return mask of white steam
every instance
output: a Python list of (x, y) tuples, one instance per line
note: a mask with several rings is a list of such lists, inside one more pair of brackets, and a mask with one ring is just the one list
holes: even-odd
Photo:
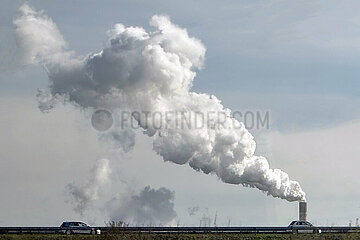
[(56, 24), (41, 11), (36, 11), (28, 5), (24, 3), (19, 10), (21, 14), (19, 17), (14, 20), (15, 32), (17, 36), (19, 41), (17, 42), (24, 50), (24, 57), (26, 61), (31, 62), (49, 62), (58, 58), (64, 53), (62, 50), (67, 45), (56, 25)]
[[(278, 169), (271, 169), (267, 160), (263, 157), (254, 155), (256, 144), (251, 134), (247, 131), (242, 123), (231, 117), (231, 111), (223, 106), (215, 96), (190, 91), (197, 69), (202, 68), (206, 50), (203, 44), (197, 39), (190, 37), (185, 29), (173, 24), (167, 16), (154, 15), (149, 23), (155, 30), (149, 33), (140, 27), (127, 27), (118, 23), (108, 33), (108, 42), (103, 50), (82, 59), (73, 58), (71, 53), (64, 51), (65, 42), (53, 22), (41, 12), (37, 12), (27, 5), (23, 5), (20, 9), (21, 14), (14, 22), (18, 39), (27, 54), (28, 61), (43, 63), (47, 71), (49, 78), (49, 88), (52, 98), (48, 99), (50, 103), (60, 96), (72, 103), (83, 108), (97, 108), (126, 110), (132, 112), (157, 112), (162, 113), (150, 121), (151, 115), (133, 115), (148, 136), (153, 137), (153, 149), (167, 161), (179, 164), (187, 164), (196, 170), (217, 175), (223, 182), (257, 188), (270, 195), (291, 201), (305, 200), (305, 195), (298, 182), (291, 180), (286, 173)], [(199, 128), (185, 126), (180, 128), (175, 124), (179, 115), (167, 116), (167, 112), (181, 111), (187, 122), (198, 123), (199, 119), (193, 117), (199, 112), (204, 114), (203, 122), (209, 123)], [(225, 116), (222, 120), (219, 116)]]
[(109, 178), (111, 171), (108, 159), (99, 159), (91, 170), (89, 178), (86, 185), (79, 186), (73, 183), (67, 185), (67, 190), (71, 197), (75, 205), (74, 210), (83, 216), (85, 210), (89, 207), (90, 204), (99, 199), (99, 193), (102, 187), (109, 182)]

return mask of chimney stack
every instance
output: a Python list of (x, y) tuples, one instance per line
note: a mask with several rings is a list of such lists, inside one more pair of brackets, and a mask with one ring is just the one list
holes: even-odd
[(299, 221), (306, 221), (307, 219), (307, 202), (299, 202)]

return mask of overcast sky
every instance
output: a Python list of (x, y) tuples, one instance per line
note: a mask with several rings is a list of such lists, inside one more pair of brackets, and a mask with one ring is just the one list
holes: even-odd
[[(269, 112), (270, 121), (269, 129), (249, 129), (258, 141), (258, 153), (267, 157), (271, 166), (285, 171), (294, 179), (300, 182), (307, 195), (309, 220), (320, 225), (346, 225), (360, 216), (359, 174), (360, 98), (359, 68), (360, 56), (360, 19), (358, 15), (359, 1), (252, 1), (143, 1), (32, 1), (27, 2), (52, 18), (68, 43), (68, 48), (80, 55), (98, 51), (103, 48), (107, 31), (116, 23), (150, 29), (148, 22), (153, 14), (166, 14), (177, 24), (187, 29), (190, 36), (200, 39), (207, 48), (204, 68), (197, 73), (192, 90), (216, 95), (225, 106), (237, 111), (249, 111)], [(126, 154), (114, 151), (109, 143), (100, 140), (90, 123), (91, 114), (77, 111), (72, 105), (59, 106), (49, 113), (44, 114), (37, 108), (36, 90), (47, 87), (47, 75), (40, 66), (22, 66), (18, 64), (12, 23), (18, 9), (25, 1), (2, 0), (0, 4), (0, 165), (0, 207), (0, 225), (57, 225), (66, 220), (77, 219), (101, 225), (108, 220), (103, 206), (116, 195), (138, 192), (149, 184), (153, 188), (165, 187), (175, 192), (176, 221), (181, 225), (197, 226), (205, 215), (213, 219), (217, 213), (217, 225), (286, 225), (292, 220), (297, 218), (297, 203), (269, 197), (257, 190), (222, 183), (216, 176), (201, 174), (186, 166), (180, 166), (166, 162), (152, 151), (152, 142), (139, 132), (135, 135), (137, 143), (134, 149)], [(66, 192), (67, 183), (85, 183), (96, 160), (104, 157), (109, 158), (112, 168), (112, 183), (95, 204), (82, 216), (75, 212)], [(189, 215), (188, 208), (199, 207), (199, 211), (193, 216)]]

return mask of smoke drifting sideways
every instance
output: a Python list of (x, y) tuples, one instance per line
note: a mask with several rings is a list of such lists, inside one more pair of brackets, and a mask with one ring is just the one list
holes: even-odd
[(82, 216), (84, 215), (84, 211), (90, 206), (90, 204), (99, 199), (99, 192), (103, 186), (109, 183), (110, 181), (109, 177), (111, 173), (111, 170), (108, 159), (99, 159), (91, 170), (89, 178), (86, 184), (82, 186), (77, 185), (73, 183), (68, 184), (66, 188), (67, 192), (70, 194), (72, 202), (75, 204), (74, 210)]
[[(121, 24), (117, 24), (107, 32), (108, 40), (105, 47), (102, 51), (81, 57), (75, 57), (73, 52), (66, 50), (66, 43), (54, 22), (41, 11), (37, 11), (25, 4), (19, 10), (19, 15), (14, 21), (15, 31), (19, 45), (25, 52), (24, 56), (29, 63), (40, 64), (46, 69), (49, 79), (49, 96), (41, 97), (41, 106), (47, 106), (48, 110), (52, 108), (56, 99), (62, 98), (67, 102), (83, 108), (95, 109), (100, 108), (111, 110), (115, 109), (144, 112), (157, 112), (164, 113), (154, 121), (148, 121), (149, 115), (133, 116), (153, 142), (153, 148), (164, 160), (178, 164), (187, 164), (195, 170), (208, 174), (215, 174), (225, 183), (240, 185), (259, 189), (269, 195), (291, 201), (305, 201), (305, 194), (299, 183), (289, 178), (288, 174), (278, 169), (271, 169), (267, 160), (263, 157), (254, 155), (256, 144), (251, 134), (245, 129), (244, 124), (231, 117), (231, 111), (223, 106), (215, 96), (190, 91), (197, 71), (203, 66), (206, 49), (200, 40), (189, 36), (186, 30), (172, 23), (168, 17), (163, 15), (154, 15), (149, 22), (154, 30), (149, 32), (140, 27), (126, 27)], [(187, 113), (181, 117), (194, 116), (196, 112), (204, 113), (206, 125), (200, 128), (184, 127), (180, 128), (171, 123), (176, 122), (178, 116), (172, 116), (171, 121), (161, 116), (168, 116), (166, 112), (181, 111)], [(205, 114), (210, 112), (224, 113), (226, 119), (219, 119), (219, 114)], [(194, 123), (196, 119), (189, 117), (188, 121)], [(163, 128), (155, 127), (167, 125)]]
[(130, 197), (121, 199), (115, 198), (110, 201), (107, 205), (106, 208), (109, 213), (111, 221), (122, 221), (129, 224), (139, 226), (155, 226), (169, 224), (174, 226), (177, 215), (174, 209), (175, 192), (169, 190), (169, 189), (162, 187), (158, 189), (154, 189), (149, 186), (147, 186), (141, 190), (139, 194), (135, 194)]

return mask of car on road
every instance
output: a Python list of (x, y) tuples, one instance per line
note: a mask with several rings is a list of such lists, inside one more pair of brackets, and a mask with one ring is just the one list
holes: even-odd
[(97, 234), (101, 234), (101, 230), (97, 228), (93, 227), (91, 227), (88, 225), (82, 222), (63, 222), (60, 227), (60, 233), (69, 234), (93, 234), (93, 235)]
[(311, 223), (307, 221), (292, 221), (288, 227), (291, 232), (294, 233), (321, 233), (321, 229), (317, 227), (316, 227)]

